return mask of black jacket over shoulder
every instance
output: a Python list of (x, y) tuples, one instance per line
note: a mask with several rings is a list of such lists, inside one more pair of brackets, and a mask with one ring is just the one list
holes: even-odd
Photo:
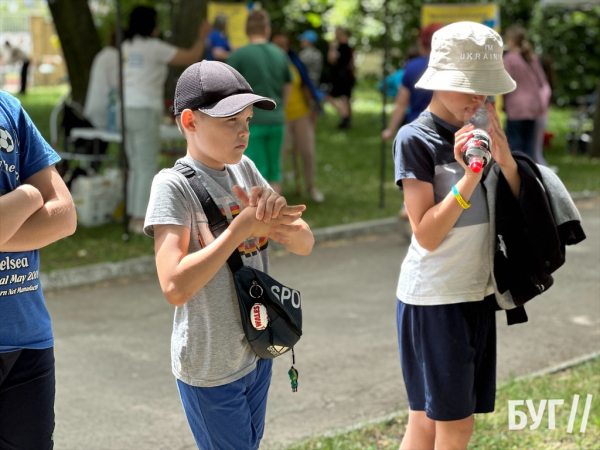
[[(499, 168), (496, 168), (495, 205), (490, 205), (491, 215), (495, 216), (495, 245), (493, 273), (495, 279), (497, 299), (499, 294), (504, 298), (504, 302), (499, 301), (499, 308), (507, 310), (508, 324), (527, 322), (527, 317), (522, 305), (548, 289), (553, 285), (552, 273), (565, 263), (565, 246), (579, 243), (586, 237), (581, 225), (581, 218), (566, 189), (558, 177), (547, 168), (538, 166), (529, 158), (517, 152), (514, 156), (518, 166), (521, 183), (518, 200), (514, 197), (507, 182)], [(485, 180), (487, 190), (493, 187), (493, 180)]]

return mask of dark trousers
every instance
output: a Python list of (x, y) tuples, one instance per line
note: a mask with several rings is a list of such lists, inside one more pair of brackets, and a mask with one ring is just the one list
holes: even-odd
[(28, 69), (30, 62), (29, 60), (24, 60), (22, 64), (21, 73), (21, 87), (20, 91), (21, 95), (26, 93), (27, 85), (28, 73)]
[(39, 350), (24, 349), (6, 353), (0, 353), (0, 450), (53, 450), (54, 414), (55, 384), (55, 370), (53, 348)]
[(519, 120), (517, 121), (507, 120), (506, 133), (508, 143), (512, 152), (519, 151), (534, 159), (535, 131), (535, 120)]

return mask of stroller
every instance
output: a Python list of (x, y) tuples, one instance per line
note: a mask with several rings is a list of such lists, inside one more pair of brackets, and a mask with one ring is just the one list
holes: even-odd
[[(97, 173), (103, 161), (110, 159), (112, 155), (107, 155), (108, 141), (101, 139), (102, 133), (97, 137), (91, 122), (83, 116), (83, 107), (77, 102), (70, 100), (70, 94), (66, 94), (59, 101), (52, 111), (50, 118), (50, 126), (51, 144), (54, 149), (58, 149), (61, 138), (63, 151), (59, 152), (61, 160), (56, 166), (59, 173), (63, 178), (69, 189), (72, 182), (77, 176)], [(82, 129), (89, 129), (89, 133), (82, 132)], [(78, 164), (73, 165), (71, 161), (78, 161)], [(79, 132), (74, 134), (74, 130)], [(81, 137), (82, 133), (85, 137)]]

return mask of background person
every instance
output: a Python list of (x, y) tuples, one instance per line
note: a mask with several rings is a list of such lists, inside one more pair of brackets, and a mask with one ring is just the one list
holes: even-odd
[(507, 71), (518, 85), (516, 90), (504, 96), (504, 107), (506, 114), (506, 133), (511, 150), (523, 152), (534, 160), (534, 153), (536, 120), (547, 116), (551, 96), (551, 92), (542, 67), (530, 44), (526, 38), (526, 33), (523, 27), (510, 27), (505, 34), (505, 39), (509, 50), (504, 56), (504, 64)]
[(302, 48), (298, 54), (300, 60), (306, 68), (310, 80), (315, 90), (318, 91), (318, 100), (311, 105), (311, 120), (316, 132), (316, 122), (319, 116), (323, 113), (322, 102), (324, 95), (320, 89), (321, 83), (321, 79), (323, 68), (323, 54), (314, 45), (318, 40), (318, 34), (313, 30), (307, 30), (300, 35), (298, 39)]
[(271, 28), (269, 14), (264, 10), (256, 10), (249, 13), (246, 26), (249, 44), (235, 51), (228, 60), (228, 64), (238, 70), (248, 82), (256, 94), (274, 99), (278, 106), (274, 111), (255, 110), (250, 127), (250, 136), (246, 154), (255, 164), (261, 174), (269, 183), (275, 192), (281, 193), (282, 189), (281, 154), (285, 130), (285, 110), (290, 94), (292, 77), (289, 67), (289, 58), (281, 49), (270, 42)]
[(339, 27), (335, 31), (336, 41), (330, 42), (327, 57), (328, 63), (332, 65), (331, 88), (326, 99), (338, 112), (342, 120), (337, 128), (344, 129), (349, 128), (351, 123), (351, 101), (352, 90), (355, 84), (353, 51), (348, 42), (350, 35), (348, 31)]
[(292, 74), (292, 87), (289, 100), (286, 106), (286, 131), (283, 151), (282, 164), (285, 160), (286, 154), (291, 150), (295, 175), (293, 179), (297, 179), (298, 168), (296, 154), (299, 153), (301, 157), (306, 190), (313, 200), (319, 203), (324, 201), (324, 196), (315, 184), (316, 169), (315, 146), (315, 132), (311, 116), (311, 106), (318, 103), (314, 93), (315, 89), (311, 82), (306, 68), (296, 53), (291, 50), (289, 44), (289, 38), (287, 34), (279, 32), (273, 35), (272, 42), (286, 52), (291, 59), (290, 70)]
[(431, 50), (431, 40), (434, 33), (443, 26), (440, 24), (432, 24), (419, 31), (418, 48), (419, 56), (411, 59), (406, 64), (400, 89), (396, 95), (394, 109), (387, 128), (382, 131), (382, 138), (387, 141), (395, 136), (399, 128), (406, 123), (410, 123), (421, 114), (430, 103), (432, 96), (432, 91), (421, 89), (416, 89), (415, 85), (427, 68), (429, 61), (429, 57)]
[(111, 101), (116, 102), (116, 94), (118, 94), (119, 76), (119, 52), (115, 45), (115, 35), (113, 31), (109, 36), (108, 45), (104, 46), (95, 56), (91, 68), (83, 114), (92, 124), (95, 128), (115, 130), (117, 125), (116, 117), (109, 122), (109, 106), (117, 110), (117, 104), (111, 105)]
[(123, 73), (125, 113), (126, 117), (126, 151), (130, 169), (127, 184), (127, 213), (130, 218), (129, 227), (131, 232), (139, 234), (143, 233), (143, 225), (153, 177), (157, 171), (157, 158), (160, 146), (160, 137), (159, 130), (164, 107), (164, 85), (168, 72), (168, 65), (187, 66), (199, 60), (203, 54), (205, 39), (211, 27), (205, 22), (200, 26), (195, 43), (190, 49), (178, 48), (159, 39), (159, 32), (156, 9), (139, 5), (131, 12), (127, 36), (122, 46), (124, 68)]
[(206, 40), (205, 59), (211, 61), (219, 61), (226, 62), (231, 54), (232, 49), (229, 43), (228, 37), (226, 33), (227, 21), (227, 17), (218, 14), (213, 23), (213, 28)]

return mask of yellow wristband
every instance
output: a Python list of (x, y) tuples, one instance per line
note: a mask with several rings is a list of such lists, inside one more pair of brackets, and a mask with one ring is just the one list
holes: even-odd
[(458, 191), (455, 185), (454, 187), (453, 185), (452, 190), (453, 194), (463, 209), (467, 209), (471, 206), (470, 202), (466, 202)]

